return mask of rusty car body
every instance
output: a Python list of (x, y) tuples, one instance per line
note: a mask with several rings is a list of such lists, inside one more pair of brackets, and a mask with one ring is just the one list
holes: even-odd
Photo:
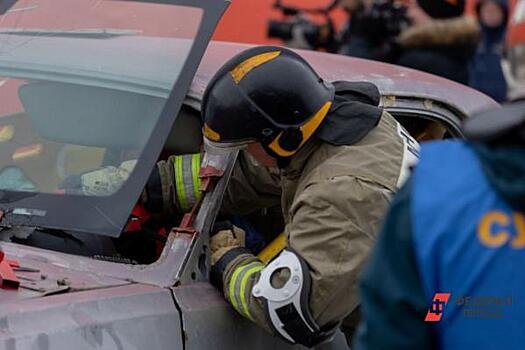
[[(200, 9), (202, 19), (189, 46), (187, 37), (172, 43), (170, 38), (154, 34), (145, 38), (117, 31), (65, 31), (38, 30), (38, 40), (25, 40), (35, 35), (26, 28), (20, 31), (4, 30), (0, 33), (0, 73), (6, 85), (0, 87), (0, 94), (16, 101), (6, 110), (1, 111), (0, 128), (14, 125), (14, 130), (31, 128), (31, 136), (19, 139), (12, 135), (0, 143), (0, 170), (16, 168), (16, 172), (30, 178), (44, 167), (52, 168), (53, 176), (34, 180), (31, 188), (19, 188), (0, 183), (0, 248), (8, 258), (18, 263), (15, 273), (21, 284), (17, 289), (0, 289), (0, 349), (248, 349), (291, 349), (290, 344), (268, 334), (235, 313), (218, 292), (208, 283), (209, 265), (208, 233), (220, 208), (221, 200), (236, 158), (236, 153), (218, 157), (205, 157), (203, 167), (217, 170), (221, 176), (205, 195), (193, 221), (172, 230), (159, 258), (151, 264), (138, 264), (95, 258), (91, 255), (37, 245), (24, 240), (37, 232), (82, 232), (85, 236), (112, 239), (119, 236), (152, 168), (163, 150), (172, 153), (189, 151), (184, 145), (166, 146), (171, 141), (187, 140), (189, 134), (199, 147), (200, 123), (182, 114), (189, 110), (198, 113), (206, 84), (225, 61), (250, 45), (212, 42), (201, 59), (215, 25), (228, 3), (220, 0), (151, 0), (143, 3), (167, 6), (187, 6)], [(375, 82), (382, 94), (382, 105), (397, 117), (426, 119), (440, 122), (448, 131), (450, 137), (461, 137), (460, 122), (476, 111), (496, 106), (491, 99), (469, 88), (438, 77), (391, 65), (316, 52), (299, 52), (328, 80), (361, 80)], [(98, 111), (108, 118), (114, 113), (128, 116), (133, 110), (124, 105), (117, 111), (94, 105), (103, 105), (105, 96), (122, 104), (138, 97), (156, 101), (153, 110), (141, 110), (141, 117), (155, 119), (148, 136), (140, 145), (141, 152), (133, 154), (139, 165), (120, 189), (105, 195), (85, 198), (77, 193), (65, 194), (55, 190), (54, 185), (64, 178), (64, 150), (77, 152), (79, 147), (109, 148), (103, 135), (105, 131), (91, 132), (88, 124), (80, 131), (63, 134), (67, 117), (75, 118), (77, 125), (90, 116), (85, 111)], [(340, 333), (333, 342), (319, 347), (325, 349), (346, 349), (347, 345)], [(127, 139), (138, 135), (137, 130), (132, 128), (118, 138), (121, 149)], [(44, 147), (44, 153), (26, 151), (36, 140)], [(172, 64), (178, 64), (178, 79), (169, 79)], [(90, 104), (81, 99), (85, 94), (101, 98)], [(117, 133), (120, 127), (100, 124), (111, 132)], [(91, 95), (91, 88), (104, 89), (102, 95)], [(185, 50), (185, 56), (177, 61), (176, 50)], [(132, 94), (133, 99), (119, 99), (122, 94)], [(58, 110), (47, 106), (52, 103), (62, 107)], [(162, 46), (167, 46), (175, 51), (161, 51)], [(74, 105), (80, 105), (83, 111), (74, 110)], [(69, 106), (64, 96), (75, 102)], [(16, 48), (5, 52), (6, 45)], [(64, 109), (69, 113), (65, 117), (60, 114)], [(38, 192), (38, 188), (46, 188), (45, 193)], [(113, 6), (120, 1), (107, 1)], [(75, 61), (68, 55), (73, 50)]]

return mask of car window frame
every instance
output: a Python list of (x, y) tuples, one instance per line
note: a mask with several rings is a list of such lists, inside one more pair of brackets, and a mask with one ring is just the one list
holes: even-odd
[(409, 97), (390, 95), (382, 95), (380, 106), (393, 115), (394, 117), (398, 114), (405, 116), (417, 117), (439, 122), (444, 125), (447, 130), (453, 137), (460, 138), (465, 138), (461, 128), (461, 124), (468, 116), (459, 110), (440, 101), (428, 98)]

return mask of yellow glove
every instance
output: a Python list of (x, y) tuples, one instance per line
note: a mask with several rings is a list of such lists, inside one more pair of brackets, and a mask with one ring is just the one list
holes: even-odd
[(241, 229), (226, 222), (216, 224), (216, 232), (210, 239), (211, 260), (212, 266), (226, 253), (230, 250), (234, 248), (241, 247), (245, 247), (245, 232)]

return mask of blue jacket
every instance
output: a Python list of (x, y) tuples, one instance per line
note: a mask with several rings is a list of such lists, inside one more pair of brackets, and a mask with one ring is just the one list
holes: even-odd
[(520, 329), (525, 320), (525, 303), (520, 301), (525, 287), (525, 275), (518, 269), (525, 261), (525, 148), (493, 148), (456, 142), (429, 144), (423, 148), (422, 156), (411, 180), (397, 195), (388, 214), (377, 244), (363, 277), (361, 291), (363, 318), (354, 347), (361, 349), (522, 349), (525, 339), (525, 333)]

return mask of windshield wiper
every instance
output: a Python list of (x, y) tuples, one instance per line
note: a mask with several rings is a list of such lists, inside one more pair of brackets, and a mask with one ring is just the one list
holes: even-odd
[(63, 230), (46, 228), (41, 227), (19, 226), (13, 226), (11, 227), (3, 225), (5, 226), (0, 226), (0, 241), (21, 240), (26, 240), (30, 238), (35, 232), (41, 233), (59, 238), (70, 240), (79, 245), (83, 244), (82, 240), (79, 239), (72, 234), (67, 232)]
[(127, 29), (114, 29), (110, 28), (94, 29), (57, 30), (29, 28), (0, 28), (0, 34), (4, 34), (26, 36), (51, 37), (77, 38), (106, 39), (123, 36), (132, 36), (140, 34), (142, 31)]

